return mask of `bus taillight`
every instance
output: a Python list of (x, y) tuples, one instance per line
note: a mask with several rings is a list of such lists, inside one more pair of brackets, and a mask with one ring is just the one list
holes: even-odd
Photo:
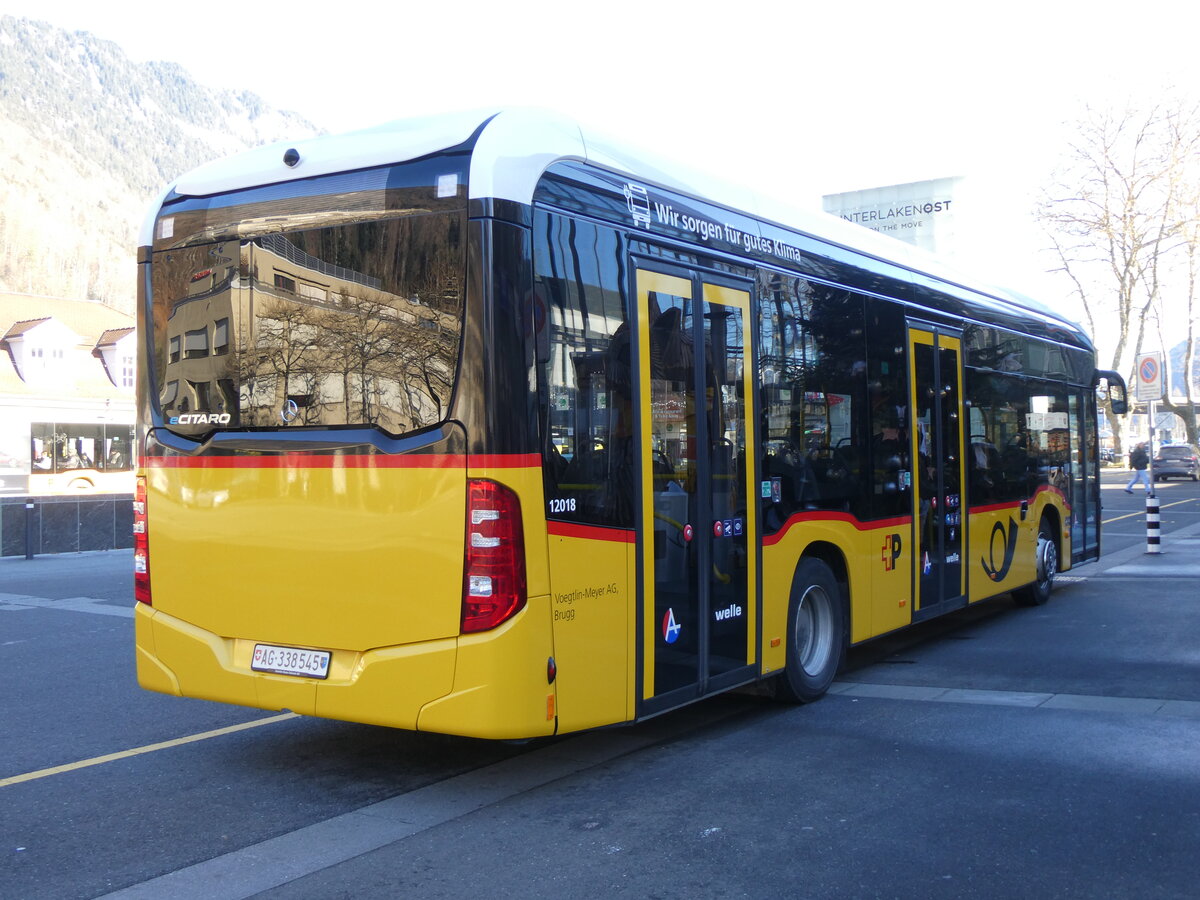
[(478, 480), (468, 483), (467, 535), (464, 576), (461, 631), (465, 633), (484, 631), (500, 624), (521, 610), (526, 602), (526, 580), (522, 520), (519, 499), (513, 491), (495, 482)]
[(135, 496), (133, 508), (134, 564), (134, 592), (136, 601), (151, 605), (146, 504), (147, 492), (145, 476), (139, 476), (136, 481)]

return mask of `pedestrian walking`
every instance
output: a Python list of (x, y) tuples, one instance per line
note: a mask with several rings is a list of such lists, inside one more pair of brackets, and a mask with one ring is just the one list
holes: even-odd
[(1129, 455), (1129, 461), (1132, 472), (1131, 477), (1125, 489), (1125, 493), (1133, 493), (1133, 486), (1140, 480), (1144, 485), (1146, 493), (1150, 493), (1152, 489), (1147, 470), (1149, 463), (1149, 457), (1145, 442), (1139, 442), (1131, 451)]

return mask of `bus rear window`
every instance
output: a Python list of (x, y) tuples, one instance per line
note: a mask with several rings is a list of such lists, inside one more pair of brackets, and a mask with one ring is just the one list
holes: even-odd
[(437, 425), (447, 417), (461, 341), (465, 268), (465, 214), (448, 212), (285, 232), (155, 252), (152, 279), (154, 362), (160, 412), (168, 429), (189, 437), (219, 429), (301, 426), (374, 426), (395, 435)]

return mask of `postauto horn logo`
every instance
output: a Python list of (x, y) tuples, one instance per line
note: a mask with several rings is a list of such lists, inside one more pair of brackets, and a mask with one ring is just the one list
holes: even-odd
[(173, 425), (229, 425), (231, 421), (231, 413), (187, 413), (171, 417), (168, 422)]

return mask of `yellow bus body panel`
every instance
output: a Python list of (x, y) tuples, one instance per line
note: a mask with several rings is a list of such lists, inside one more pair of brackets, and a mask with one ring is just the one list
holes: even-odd
[(549, 622), (549, 596), (540, 595), (528, 599), (526, 608), (505, 623), (490, 631), (462, 636), (458, 640), (452, 690), (444, 696), (430, 702), (421, 710), (416, 724), (417, 730), (450, 733), (489, 739), (516, 739), (550, 735), (555, 732), (557, 707), (554, 686), (549, 680), (547, 666), (552, 653), (552, 637)]
[[(634, 661), (636, 593), (633, 584), (632, 556), (636, 547), (631, 532), (611, 531), (613, 539), (593, 538), (571, 534), (551, 534), (548, 538), (552, 590), (550, 599), (556, 664), (560, 733), (626, 721), (634, 717)], [(602, 534), (604, 529), (580, 529), (582, 533)]]
[[(857, 524), (847, 516), (816, 513), (811, 517), (793, 521), (763, 549), (763, 674), (784, 668), (786, 661), (788, 607), (793, 576), (801, 558), (817, 543), (832, 545), (842, 555), (848, 573), (850, 600), (850, 642), (857, 643), (910, 624), (912, 617), (911, 587), (912, 555), (908, 548), (912, 528), (910, 521)], [(895, 534), (901, 535), (902, 550), (894, 560), (883, 550), (886, 539)], [(893, 564), (889, 569), (884, 557)]]
[[(1018, 503), (972, 510), (970, 522), (968, 570), (971, 602), (977, 602), (1036, 581), (1036, 553), (1038, 525), (1047, 509), (1054, 508), (1062, 525), (1059, 534), (1059, 568), (1064, 571), (1071, 567), (1072, 540), (1070, 530), (1070, 511), (1061, 495), (1052, 490), (1039, 490), (1030, 504), (1027, 514), (1022, 518)], [(1009, 529), (1016, 527), (1017, 535), (1010, 565), (1004, 567)], [(1003, 577), (993, 578), (990, 573), (1003, 573)]]
[[(553, 649), (540, 469), (461, 465), (408, 465), (389, 468), (275, 467), (239, 463), (147, 468), (152, 607), (138, 604), (135, 622), (139, 684), (160, 692), (364, 723), (492, 738), (518, 738), (554, 733), (558, 702), (546, 671)], [(522, 502), (529, 598), (524, 609), (496, 630), (460, 637), (467, 476), (493, 479), (515, 489)], [(332, 650), (328, 678), (316, 679), (252, 671), (250, 665), (256, 642)]]
[(151, 578), (154, 608), (213, 635), (292, 646), (361, 651), (455, 636), (460, 629), (466, 476), (463, 468), (277, 468), (215, 465), (192, 467), (150, 467), (147, 471)]

